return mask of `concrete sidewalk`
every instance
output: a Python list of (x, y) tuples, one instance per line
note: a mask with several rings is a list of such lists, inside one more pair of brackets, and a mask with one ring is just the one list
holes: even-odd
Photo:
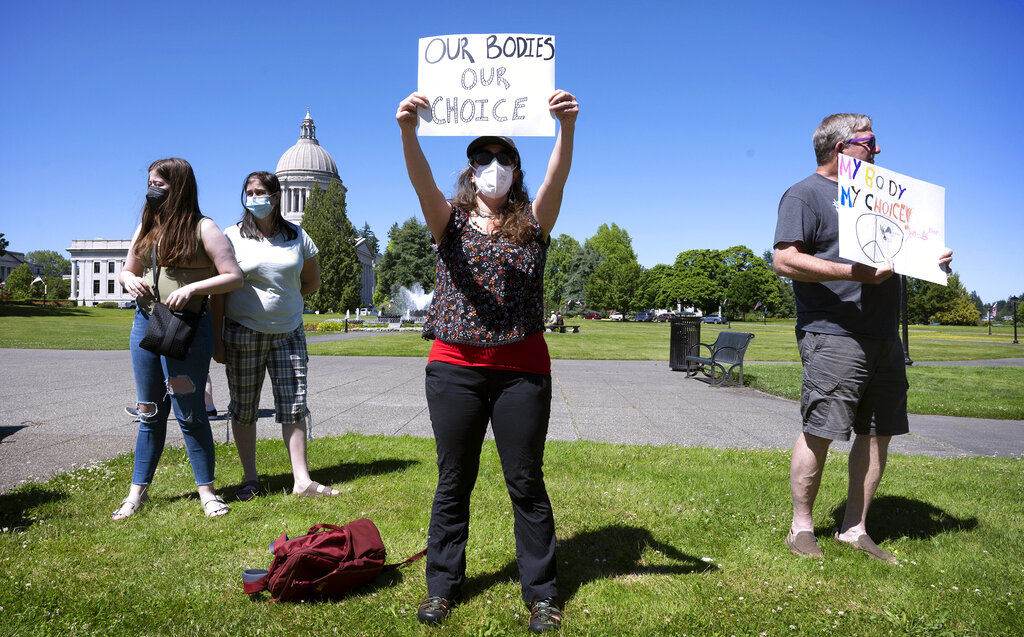
[[(549, 439), (584, 440), (634, 444), (790, 449), (800, 427), (798, 404), (747, 388), (716, 389), (670, 369), (665, 361), (553, 361), (553, 397)], [(128, 351), (23, 350), (6, 349), (1, 352), (4, 383), (0, 387), (0, 493), (26, 482), (45, 480), (57, 473), (134, 450), (137, 425), (122, 410), (134, 402), (134, 385)], [(314, 421), (314, 438), (351, 432), (367, 434), (432, 436), (424, 395), (424, 358), (315, 356), (310, 359), (310, 407)], [(893, 439), (891, 452), (946, 457), (981, 455), (1021, 457), (1024, 453), (1024, 422), (911, 415), (911, 434)], [(280, 430), (270, 414), (274, 406), (267, 378), (261, 404), (260, 437), (280, 438)], [(223, 365), (212, 365), (215, 403), (223, 415), (228, 401)], [(213, 420), (215, 441), (226, 440), (227, 420)], [(182, 445), (181, 434), (171, 421), (167, 444)], [(836, 443), (833, 448), (848, 450), (849, 444)]]

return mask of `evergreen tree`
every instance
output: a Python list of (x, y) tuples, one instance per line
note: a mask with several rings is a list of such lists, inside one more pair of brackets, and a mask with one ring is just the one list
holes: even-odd
[(377, 285), (374, 295), (374, 304), (379, 307), (385, 304), (399, 287), (412, 288), (414, 284), (420, 284), (425, 292), (433, 290), (435, 284), (436, 266), (436, 259), (431, 243), (432, 236), (426, 224), (413, 215), (400, 226), (395, 222), (389, 230), (387, 247), (377, 266)]
[(302, 226), (319, 249), (318, 262), (321, 274), (321, 286), (305, 299), (306, 308), (320, 312), (353, 310), (360, 306), (361, 268), (355, 250), (355, 231), (346, 214), (345, 194), (338, 179), (333, 179), (325, 192), (318, 186), (314, 187), (306, 204)]
[(585, 294), (585, 289), (587, 281), (603, 260), (602, 256), (590, 242), (586, 242), (583, 246), (576, 250), (570, 263), (563, 291), (564, 299), (566, 304), (575, 303), (578, 307), (581, 302), (591, 309), (603, 309), (591, 305)]
[(907, 277), (907, 297), (908, 319), (909, 323), (924, 324), (931, 322), (937, 313), (951, 311), (958, 298), (967, 294), (958, 277), (955, 273), (949, 276), (945, 286), (920, 279)]
[(10, 243), (4, 238), (4, 233), (0, 233), (0, 256), (6, 255), (6, 249)]
[(562, 234), (555, 238), (552, 238), (547, 253), (544, 277), (544, 299), (546, 308), (553, 310), (561, 309), (566, 303), (565, 286), (568, 278), (573, 257), (580, 246), (579, 242), (567, 234)]
[(370, 227), (367, 221), (361, 229), (356, 231), (356, 236), (362, 238), (366, 239), (367, 243), (372, 249), (375, 254), (379, 254), (379, 241)]

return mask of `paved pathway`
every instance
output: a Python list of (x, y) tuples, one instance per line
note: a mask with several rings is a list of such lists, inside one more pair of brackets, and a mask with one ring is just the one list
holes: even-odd
[[(670, 369), (664, 361), (553, 361), (553, 399), (549, 438), (560, 440), (586, 440), (636, 444), (789, 449), (800, 427), (797, 403), (745, 388), (716, 389)], [(135, 397), (128, 351), (4, 350), (0, 356), (0, 493), (28, 481), (45, 480), (55, 473), (133, 451), (137, 425), (122, 411)], [(310, 406), (314, 419), (314, 437), (355, 432), (368, 434), (432, 436), (424, 398), (423, 358), (313, 356), (310, 362)], [(892, 452), (943, 457), (986, 455), (1019, 457), (1024, 455), (1024, 422), (911, 415), (911, 434), (893, 440)], [(281, 432), (269, 414), (273, 407), (268, 378), (261, 406), (260, 436), (278, 438)], [(216, 404), (223, 411), (227, 404), (227, 387), (222, 365), (212, 366)], [(215, 440), (226, 440), (227, 421), (213, 421)], [(172, 424), (168, 436), (169, 444), (181, 444), (181, 434)]]

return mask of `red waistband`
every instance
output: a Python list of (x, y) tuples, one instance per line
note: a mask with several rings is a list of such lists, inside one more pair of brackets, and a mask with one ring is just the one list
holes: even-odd
[(551, 373), (550, 357), (543, 333), (539, 332), (520, 341), (505, 345), (486, 347), (447, 343), (435, 338), (427, 362), (435, 361), (458, 365), (510, 370), (547, 375)]

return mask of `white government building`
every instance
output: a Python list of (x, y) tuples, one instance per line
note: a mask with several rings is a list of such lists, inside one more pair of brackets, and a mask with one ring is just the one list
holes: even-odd
[[(315, 185), (325, 190), (334, 178), (341, 182), (335, 161), (316, 139), (314, 123), (308, 111), (301, 124), (301, 135), (297, 142), (281, 156), (275, 171), (282, 187), (282, 213), (286, 220), (301, 225), (307, 199)], [(130, 239), (74, 239), (70, 248), (72, 268), (70, 299), (81, 305), (91, 306), (104, 302), (124, 303), (133, 300), (117, 281), (127, 255)], [(378, 256), (364, 238), (359, 238), (356, 243), (356, 251), (361, 267), (362, 288), (361, 299), (365, 307), (371, 306), (376, 281), (374, 269)]]

